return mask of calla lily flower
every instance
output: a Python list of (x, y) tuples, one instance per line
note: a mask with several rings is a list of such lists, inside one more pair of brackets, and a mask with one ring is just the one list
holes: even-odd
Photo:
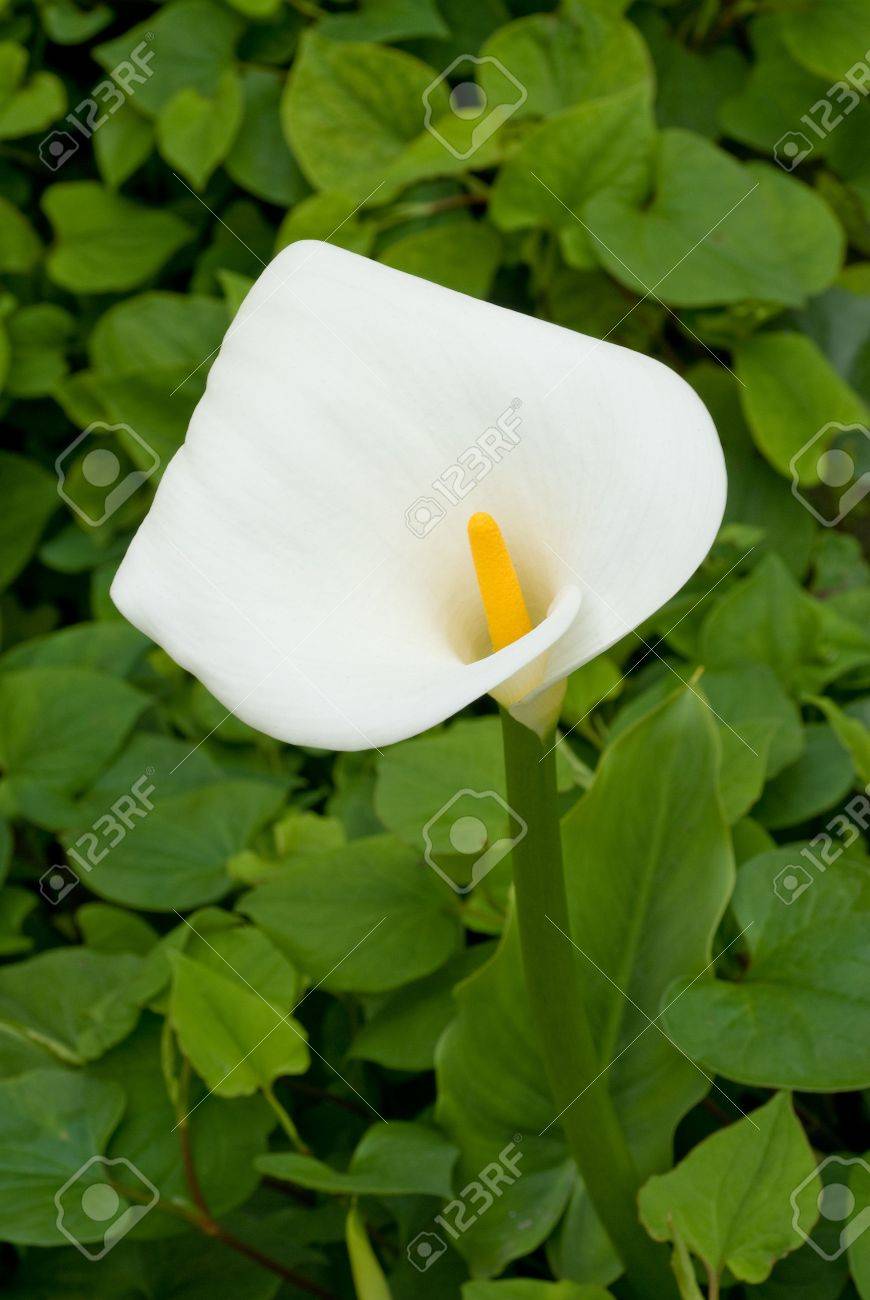
[[(539, 732), (554, 719), (566, 676), (639, 625), (684, 584), (712, 545), (724, 508), (726, 484), (722, 453), (712, 421), (691, 387), (661, 363), (620, 347), (460, 294), (327, 244), (303, 241), (282, 250), (253, 286), (223, 342), (183, 445), (171, 462), (111, 587), (115, 605), (242, 720), (283, 741), (338, 750), (372, 748), (401, 740), (436, 725), (487, 692)], [(498, 602), (510, 604), (515, 580), (526, 608), (503, 645), (498, 638)]]

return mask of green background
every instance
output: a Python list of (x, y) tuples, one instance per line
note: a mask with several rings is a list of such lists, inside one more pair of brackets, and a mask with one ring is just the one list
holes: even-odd
[[(378, 757), (299, 750), (254, 733), (115, 613), (107, 594), (113, 573), (202, 392), (210, 361), (250, 284), (276, 251), (299, 238), (324, 239), (464, 292), (654, 355), (689, 379), (713, 413), (729, 462), (726, 521), (704, 565), (663, 611), (568, 683), (559, 770), (572, 925), (603, 1068), (645, 1179), (639, 1211), (650, 1234), (671, 1242), (682, 1296), (870, 1298), (870, 1230), (841, 1250), (840, 1223), (818, 1218), (819, 1180), (852, 1187), (856, 1215), (870, 1208), (869, 910), (870, 610), (866, 499), (840, 517), (843, 487), (820, 482), (819, 463), (870, 474), (870, 205), (869, 0), (709, 0), (688, 4), (434, 0), (171, 0), (164, 4), (0, 4), (0, 484), (0, 1292), (16, 1297), (358, 1296), (360, 1300), (595, 1300), (622, 1294), (617, 1265), (575, 1174), (549, 1100), (523, 985), (505, 860), (465, 899), (422, 865), (422, 827), (460, 787), (503, 791), (499, 729), (490, 703)], [(73, 440), (95, 422), (103, 444), (146, 480), (114, 509), (84, 481)], [(59, 1192), (66, 1232), (97, 1253), (106, 1227), (83, 1210), (82, 1191), (109, 1178), (123, 1211), (160, 1200), (98, 1263), (85, 1258), (57, 1228)], [(442, 71), (471, 54), (486, 105), (477, 119), (456, 116)], [(480, 1174), (515, 1150), (519, 1175), (483, 1208)], [(419, 1232), (442, 1238), (447, 1249), (422, 1273), (413, 1262)]]

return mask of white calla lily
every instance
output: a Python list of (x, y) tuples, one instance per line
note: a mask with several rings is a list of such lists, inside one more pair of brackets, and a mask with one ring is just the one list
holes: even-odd
[[(348, 750), (386, 745), (425, 730), (489, 691), (534, 726), (558, 682), (641, 623), (682, 586), (708, 552), (723, 514), (726, 487), (722, 452), (710, 417), (690, 387), (667, 367), (640, 354), (454, 292), (329, 245), (302, 241), (282, 251), (256, 281), (225, 338), (183, 446), (172, 462), (112, 584), (118, 609), (200, 679), (227, 708), (259, 730), (294, 743)], [(528, 605), (532, 631), (492, 654), (466, 530), (472, 513), (488, 512), (502, 528)]]

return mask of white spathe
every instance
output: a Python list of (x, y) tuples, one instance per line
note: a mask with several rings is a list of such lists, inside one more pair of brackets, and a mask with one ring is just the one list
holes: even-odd
[[(223, 342), (184, 444), (169, 466), (111, 587), (116, 606), (245, 722), (282, 740), (343, 751), (380, 746), (420, 733), (489, 691), (510, 698), (512, 677), (544, 654), (536, 695), (611, 645), (655, 611), (683, 585), (707, 553), (723, 515), (726, 483), (722, 453), (710, 416), (691, 388), (667, 367), (640, 354), (462, 295), (326, 244), (304, 241), (282, 250), (253, 286)], [(492, 655), (465, 529), (474, 511), (488, 511), (501, 525), (536, 625), (526, 637)], [(486, 434), (516, 398), (518, 419), (513, 436)], [(440, 475), (455, 498), (480, 474), (480, 481), (455, 505), (434, 483)], [(416, 533), (442, 510), (425, 536)]]

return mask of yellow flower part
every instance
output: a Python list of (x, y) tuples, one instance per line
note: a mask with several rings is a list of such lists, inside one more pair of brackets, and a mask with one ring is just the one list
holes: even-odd
[(499, 525), (488, 513), (480, 512), (473, 515), (468, 522), (468, 535), (479, 588), (486, 616), (493, 651), (501, 650), (531, 631), (532, 626), (519, 580)]

